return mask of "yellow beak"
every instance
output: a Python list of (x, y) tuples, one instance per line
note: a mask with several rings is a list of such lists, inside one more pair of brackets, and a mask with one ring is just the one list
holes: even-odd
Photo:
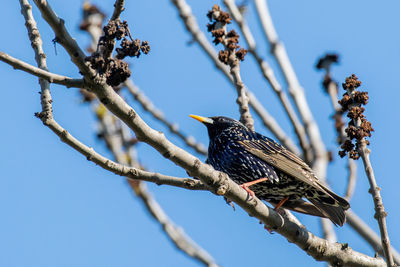
[(213, 124), (213, 120), (209, 118), (196, 115), (189, 115), (190, 117), (195, 119), (203, 123)]

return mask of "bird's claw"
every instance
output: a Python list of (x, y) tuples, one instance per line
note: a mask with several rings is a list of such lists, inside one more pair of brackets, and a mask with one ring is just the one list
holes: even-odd
[(255, 197), (255, 193), (250, 189), (249, 188), (246, 184), (243, 184), (239, 186), (242, 188), (247, 192), (248, 192), (248, 193), (251, 197)]

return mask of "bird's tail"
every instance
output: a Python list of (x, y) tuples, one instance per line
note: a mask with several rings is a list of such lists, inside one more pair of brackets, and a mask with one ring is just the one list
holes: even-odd
[(331, 220), (335, 225), (343, 226), (346, 220), (345, 211), (351, 207), (348, 201), (332, 192), (332, 191), (320, 183), (319, 189), (314, 192), (313, 196), (307, 198), (309, 202), (307, 202), (301, 199), (297, 200), (288, 201), (283, 204), (282, 207), (298, 212), (315, 216), (327, 218)]
[(346, 210), (344, 207), (340, 206), (334, 206), (320, 202), (318, 199), (309, 199), (310, 202), (316, 207), (317, 207), (324, 216), (320, 216), (330, 219), (335, 225), (343, 226), (346, 220), (345, 210)]

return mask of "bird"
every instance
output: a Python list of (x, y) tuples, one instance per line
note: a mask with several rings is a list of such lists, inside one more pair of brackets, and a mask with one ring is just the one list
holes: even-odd
[(251, 130), (239, 121), (224, 116), (206, 117), (195, 115), (189, 116), (201, 122), (207, 127), (209, 138), (208, 156), (206, 163), (210, 164), (215, 170), (225, 173), (251, 195), (268, 202), (275, 206), (275, 210), (283, 208), (306, 214), (330, 219), (335, 225), (343, 226), (346, 220), (345, 211), (351, 207), (348, 201), (333, 192), (320, 181), (309, 166), (299, 157), (272, 139)]

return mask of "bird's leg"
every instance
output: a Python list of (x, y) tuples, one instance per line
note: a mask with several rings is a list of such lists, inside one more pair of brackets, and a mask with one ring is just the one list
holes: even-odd
[[(275, 206), (274, 210), (278, 212), (279, 214), (283, 216), (284, 215), (280, 213), (278, 209), (289, 199), (289, 196), (287, 196), (285, 197), (279, 201), (277, 205)], [(264, 229), (265, 229), (271, 234), (273, 234), (273, 230), (269, 229), (266, 225), (264, 225)], [(261, 220), (260, 223), (262, 223)], [(282, 209), (281, 211), (283, 211)]]
[(251, 190), (248, 188), (251, 186), (258, 183), (268, 180), (268, 178), (262, 178), (249, 182), (241, 184), (240, 187), (241, 187), (253, 197), (255, 196), (255, 193)]
[(231, 206), (235, 212), (235, 210), (236, 210), (232, 200), (229, 199), (225, 197), (224, 198), (227, 204)]
[(277, 211), (289, 198), (289, 196), (287, 196), (285, 197), (279, 201), (279, 203), (275, 206), (274, 210)]

